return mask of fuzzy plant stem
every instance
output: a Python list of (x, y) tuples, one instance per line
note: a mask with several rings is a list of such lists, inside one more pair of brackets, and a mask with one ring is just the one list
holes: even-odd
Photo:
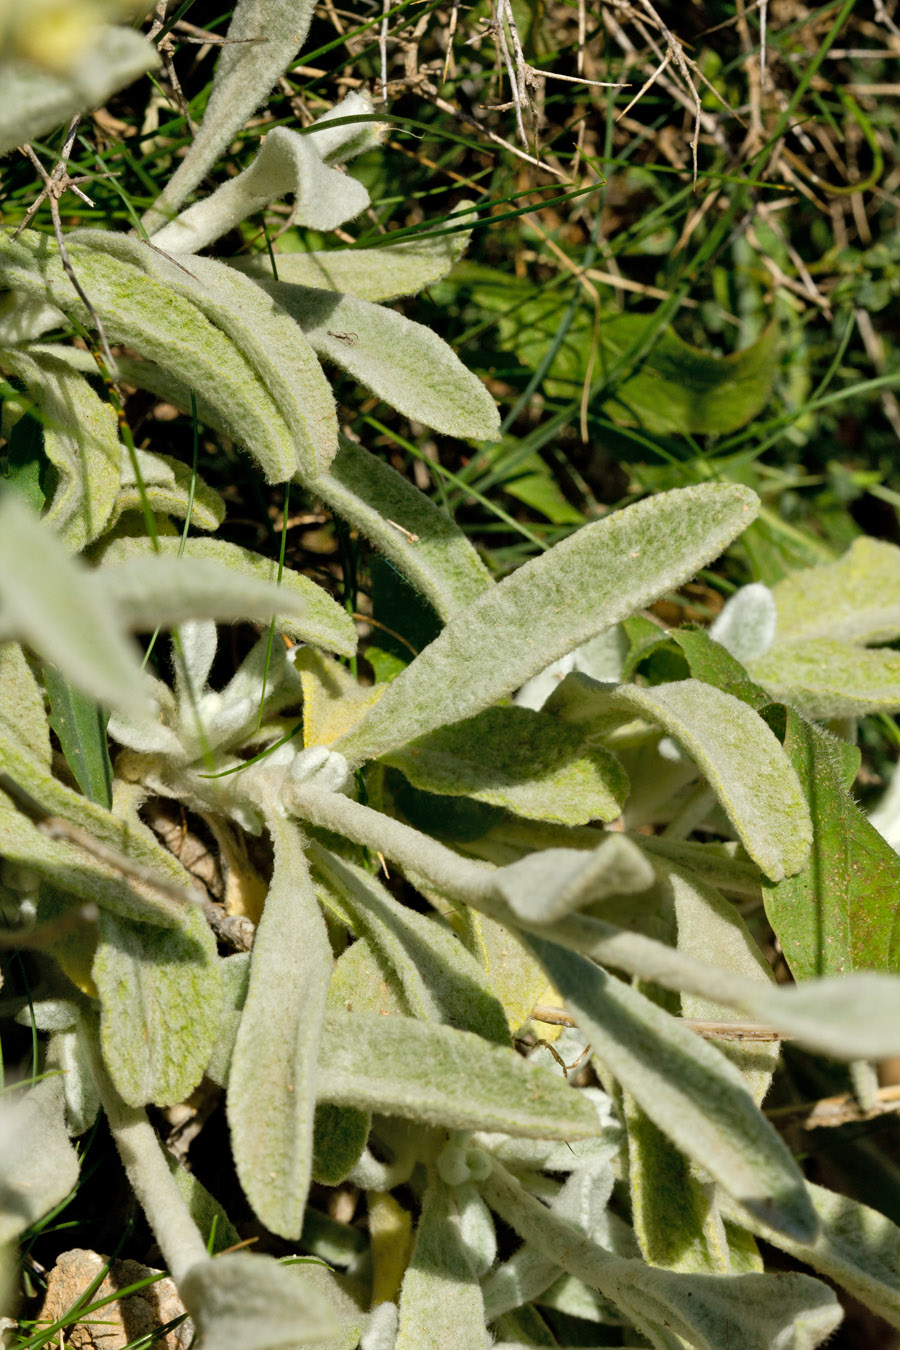
[(166, 1162), (161, 1144), (142, 1107), (131, 1107), (122, 1100), (103, 1063), (98, 1038), (91, 1037), (91, 1067), (97, 1089), (129, 1181), (142, 1206), (176, 1285), (180, 1285), (190, 1268), (211, 1260), (201, 1234), (193, 1220)]

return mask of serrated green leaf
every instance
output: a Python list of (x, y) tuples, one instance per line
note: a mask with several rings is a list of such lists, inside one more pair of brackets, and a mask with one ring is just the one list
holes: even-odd
[(249, 986), (231, 1062), (227, 1107), (234, 1157), (241, 1185), (261, 1221), (274, 1232), (291, 1239), (299, 1239), (311, 1175), (316, 1094), (316, 1064), (332, 960), (326, 927), (308, 874), (303, 838), (295, 825), (274, 816), (268, 821), (275, 848), (275, 869), (254, 943)]
[(346, 371), (364, 387), (403, 414), (449, 436), (493, 441), (499, 437), (499, 415), (493, 399), (478, 377), (467, 368), (443, 339), (430, 329), (390, 309), (350, 295), (259, 278), (257, 284), (298, 324), (316, 353)]
[(900, 547), (865, 536), (855, 540), (843, 557), (836, 562), (796, 572), (777, 583), (773, 590), (778, 618), (777, 643), (826, 638), (858, 644), (888, 642), (900, 635)]
[(900, 709), (900, 653), (892, 649), (869, 649), (836, 639), (816, 638), (796, 643), (779, 643), (750, 664), (750, 674), (763, 685), (774, 699), (791, 704), (807, 717), (821, 719), (859, 716), (879, 712), (891, 713)]
[(482, 1292), (462, 1238), (458, 1196), (437, 1177), (433, 1175), (426, 1190), (412, 1257), (401, 1287), (398, 1330), (394, 1350), (471, 1350), (485, 1343), (486, 1333)]
[(815, 1236), (817, 1222), (799, 1171), (783, 1141), (761, 1114), (737, 1070), (712, 1046), (699, 1039), (639, 993), (586, 960), (547, 941), (529, 935), (527, 941), (561, 995), (584, 1035), (590, 1039), (594, 1053), (674, 1144), (766, 1222), (804, 1241)]
[(530, 561), (450, 621), (437, 639), (390, 685), (383, 698), (337, 746), (352, 762), (375, 758), (435, 728), (468, 717), (504, 697), (556, 659), (679, 584), (722, 550), (751, 520), (758, 506), (755, 494), (735, 485), (705, 485), (659, 495), (580, 529), (540, 558)]
[(148, 539), (127, 537), (111, 541), (102, 554), (103, 566), (94, 574), (99, 584), (114, 598), (134, 624), (138, 615), (143, 626), (181, 622), (184, 618), (263, 618), (275, 613), (276, 630), (347, 657), (355, 654), (357, 641), (353, 619), (321, 587), (294, 569), (284, 568), (277, 590), (278, 562), (223, 540), (200, 538), (188, 540), (180, 557), (181, 540), (171, 535), (160, 538), (158, 555)]
[(104, 103), (110, 94), (130, 83), (159, 64), (159, 55), (152, 43), (127, 27), (100, 25), (91, 34), (89, 47), (63, 72), (45, 70), (27, 61), (4, 61), (0, 73), (3, 89), (3, 105), (0, 120), (0, 156), (26, 142), (38, 140), (77, 113)]
[(96, 702), (75, 690), (52, 665), (44, 663), (44, 680), (50, 700), (50, 724), (60, 743), (60, 747), (82, 791), (91, 800), (108, 809), (112, 807), (112, 767), (109, 756), (106, 728), (108, 717)]
[(900, 859), (863, 814), (844, 785), (840, 747), (828, 733), (786, 709), (785, 748), (796, 769), (811, 807), (814, 843), (807, 864), (799, 874), (763, 888), (766, 911), (794, 977), (803, 981), (815, 976), (865, 969), (897, 972), (900, 968)]
[(370, 874), (313, 843), (310, 847), (310, 857), (317, 870), (338, 893), (357, 933), (364, 937), (392, 971), (402, 991), (406, 1005), (413, 1016), (474, 1032), (488, 1040), (501, 1044), (509, 1044), (509, 1033), (503, 1011), (478, 965), (456, 936), (437, 922), (402, 905)]
[(679, 741), (703, 773), (733, 825), (746, 850), (767, 876), (777, 881), (800, 870), (808, 855), (812, 832), (807, 805), (795, 771), (770, 728), (745, 702), (697, 680), (686, 680), (645, 688), (622, 685), (612, 697), (617, 706), (633, 709), (636, 714), (657, 723)]
[(488, 709), (467, 720), (424, 735), (385, 756), (386, 762), (401, 770), (414, 787), (448, 796), (464, 796), (505, 808), (527, 818), (576, 825), (599, 819), (607, 822), (620, 816), (629, 787), (626, 774), (616, 758), (600, 746), (587, 745), (581, 732), (542, 712), (513, 706)]
[(537, 1138), (589, 1138), (598, 1130), (594, 1108), (548, 1069), (523, 1061), (513, 1050), (488, 1043), (471, 1033), (410, 1018), (382, 1017), (368, 1013), (330, 1011), (326, 1016), (321, 1045), (319, 1095), (324, 1100), (455, 1129), (484, 1129)]
[[(327, 251), (275, 253), (278, 279), (289, 284), (347, 293), (372, 302), (379, 302), (417, 293), (445, 276), (464, 253), (472, 232), (457, 228), (448, 233), (447, 226), (457, 226), (470, 217), (471, 203), (461, 202), (440, 227), (395, 244), (386, 236), (382, 246), (368, 249), (335, 249)], [(272, 264), (266, 252), (248, 258), (239, 257), (228, 260), (230, 265), (250, 276), (273, 279)]]
[(221, 988), (215, 940), (200, 907), (188, 909), (183, 927), (177, 930), (140, 925), (101, 909), (99, 921), (100, 938), (91, 973), (101, 1001), (101, 1040), (105, 1064), (121, 1098), (130, 1105), (171, 1105), (185, 1099), (199, 1083), (209, 1059), (217, 1029)]
[[(217, 423), (256, 457), (269, 482), (285, 482), (299, 468), (293, 436), (256, 371), (230, 338), (204, 316), (196, 305), (130, 263), (73, 242), (68, 245), (70, 260), (111, 342), (119, 342), (167, 369), (188, 389), (194, 388), (198, 400), (217, 408)], [(59, 260), (53, 240), (32, 231), (23, 231), (15, 242), (0, 240), (0, 270), (9, 284), (25, 297), (51, 303), (89, 327), (94, 321), (73, 290)]]
[(79, 691), (123, 712), (142, 712), (147, 706), (147, 695), (137, 650), (124, 635), (122, 624), (94, 588), (91, 575), (79, 560), (71, 557), (52, 530), (42, 525), (14, 492), (0, 495), (0, 640), (16, 637), (45, 659), (53, 662)]

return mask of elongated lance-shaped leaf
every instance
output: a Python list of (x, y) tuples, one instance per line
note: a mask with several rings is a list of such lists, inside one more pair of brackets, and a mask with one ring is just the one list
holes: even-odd
[(900, 1052), (900, 979), (873, 972), (805, 982), (800, 986), (769, 986), (679, 952), (663, 943), (583, 914), (572, 914), (550, 925), (517, 916), (502, 893), (502, 872), (466, 858), (402, 822), (338, 794), (300, 784), (288, 784), (284, 804), (304, 820), (344, 835), (360, 845), (375, 848), (442, 894), (473, 905), (503, 925), (534, 932), (571, 951), (584, 953), (594, 961), (633, 973), (671, 990), (684, 990), (740, 1010), (750, 1019), (763, 1022), (811, 1049), (841, 1059), (883, 1059)]
[(0, 643), (0, 732), (49, 772), (51, 763), (50, 727), (45, 705), (45, 696), (19, 644), (10, 642)]
[(4, 61), (2, 68), (3, 105), (0, 114), (0, 156), (27, 142), (35, 141), (87, 108), (103, 104), (109, 96), (159, 64), (159, 53), (146, 38), (126, 27), (103, 25), (95, 28), (90, 36), (89, 49), (82, 52), (65, 72), (45, 70), (25, 60)]
[(349, 658), (356, 652), (357, 638), (353, 621), (323, 588), (293, 569), (284, 568), (278, 583), (278, 563), (221, 539), (189, 539), (179, 557), (180, 540), (170, 535), (159, 538), (158, 554), (148, 539), (124, 537), (111, 543), (102, 555), (104, 565), (93, 574), (94, 581), (135, 627), (175, 624), (189, 618), (267, 618), (274, 615), (276, 630)]
[(292, 194), (296, 198), (292, 214), (297, 223), (320, 231), (331, 230), (363, 211), (370, 201), (364, 186), (325, 162), (334, 155), (339, 161), (378, 143), (377, 123), (328, 128), (332, 120), (353, 117), (370, 117), (373, 105), (367, 94), (354, 91), (302, 133), (287, 127), (276, 127), (267, 133), (257, 155), (245, 171), (225, 181), (213, 194), (190, 207), (154, 235), (155, 246), (171, 254), (194, 254), (276, 199)]
[(900, 1327), (900, 1228), (883, 1214), (857, 1201), (809, 1182), (809, 1192), (822, 1226), (814, 1243), (801, 1243), (773, 1232), (726, 1196), (720, 1198), (725, 1215), (842, 1286), (867, 1307), (895, 1327)]
[[(284, 482), (299, 468), (293, 435), (253, 366), (228, 336), (206, 318), (196, 305), (133, 265), (96, 250), (72, 244), (68, 245), (69, 258), (111, 342), (120, 342), (172, 371), (187, 389), (194, 389), (198, 398), (218, 408), (218, 423), (255, 456), (269, 482)], [(48, 301), (90, 328), (94, 320), (77, 296), (60, 263), (54, 242), (32, 231), (24, 231), (15, 242), (0, 239), (0, 272), (7, 284), (31, 299)]]
[(82, 791), (91, 800), (109, 809), (112, 805), (112, 766), (110, 761), (106, 729), (108, 718), (95, 701), (77, 692), (52, 665), (44, 664), (44, 681), (51, 704), (50, 721), (64, 755)]
[(303, 838), (294, 824), (273, 815), (268, 822), (275, 847), (275, 868), (253, 949), (249, 986), (231, 1064), (227, 1108), (236, 1166), (243, 1189), (262, 1222), (273, 1231), (295, 1241), (301, 1232), (311, 1174), (316, 1086), (316, 1068), (332, 958), (326, 927), (308, 874)]
[(314, 843), (310, 847), (310, 859), (338, 891), (359, 935), (364, 936), (392, 969), (403, 991), (408, 1006), (415, 1016), (471, 1031), (500, 1044), (509, 1044), (509, 1033), (502, 1007), (488, 985), (482, 969), (451, 930), (401, 904), (369, 873)]
[(217, 65), (213, 86), (204, 117), (188, 153), (142, 222), (147, 233), (152, 235), (170, 220), (254, 111), (262, 104), (305, 40), (314, 8), (314, 0), (238, 0)]
[(432, 644), (392, 683), (384, 697), (337, 746), (353, 763), (374, 758), (434, 728), (470, 716), (507, 695), (554, 660), (686, 580), (718, 553), (752, 521), (758, 506), (756, 495), (741, 486), (709, 484), (661, 494), (581, 529), (540, 558), (530, 561), (452, 620)]
[(728, 1326), (728, 1350), (771, 1350), (775, 1345), (788, 1350), (815, 1350), (838, 1326), (843, 1313), (832, 1291), (818, 1281), (798, 1274), (718, 1276), (680, 1274), (652, 1268), (640, 1261), (618, 1257), (586, 1238), (575, 1226), (554, 1214), (528, 1192), (496, 1161), (488, 1179), (482, 1183), (482, 1191), (489, 1204), (520, 1236), (563, 1268), (611, 1300), (659, 1350), (676, 1350), (685, 1343), (697, 1350), (723, 1350), (723, 1328)]
[(20, 352), (4, 353), (2, 364), (22, 379), (30, 396), (37, 400), (47, 420), (44, 426), (44, 452), (57, 471), (58, 483), (44, 521), (53, 526), (68, 548), (78, 553), (102, 533), (111, 514), (120, 482), (122, 454), (116, 417), (111, 406), (99, 398), (85, 378), (66, 363), (50, 355), (33, 356)]
[(181, 931), (138, 924), (101, 910), (99, 944), (91, 973), (101, 1001), (101, 1035), (105, 1063), (122, 1099), (132, 1107), (146, 1104), (171, 1105), (187, 1098), (200, 1081), (208, 1061), (218, 1028), (221, 986), (215, 940), (201, 908), (192, 906)]
[(255, 283), (214, 259), (187, 256), (170, 258), (138, 239), (102, 231), (82, 231), (74, 236), (80, 248), (89, 248), (131, 264), (192, 304), (218, 329), (227, 336), (251, 366), (278, 409), (293, 438), (298, 468), (305, 478), (315, 480), (337, 451), (337, 422), (332, 391), (311, 345), (292, 318)]
[(15, 637), (45, 659), (53, 662), (80, 691), (123, 712), (141, 712), (148, 706), (147, 690), (137, 651), (124, 632), (124, 626), (91, 586), (92, 576), (78, 559), (71, 558), (52, 530), (44, 526), (12, 492), (0, 495), (0, 641)]
[(422, 422), (444, 434), (464, 438), (494, 440), (499, 439), (499, 415), (493, 399), (481, 382), (460, 360), (449, 345), (432, 330), (388, 308), (332, 291), (300, 287), (260, 278), (257, 283), (284, 310), (295, 319), (317, 354), (345, 370), (367, 389), (406, 416)]
[(403, 1280), (399, 1306), (399, 1323), (394, 1350), (472, 1350), (486, 1342), (484, 1307), (481, 1289), (462, 1239), (458, 1199), (454, 1190), (433, 1174), (426, 1190), (411, 1260)]
[(805, 981), (816, 975), (836, 974), (863, 969), (897, 972), (900, 968), (900, 918), (897, 899), (900, 894), (900, 858), (863, 814), (843, 783), (841, 742), (788, 708), (777, 719), (783, 724), (785, 747), (799, 774), (811, 806), (814, 832), (813, 848), (807, 865), (799, 875), (763, 887), (766, 912), (795, 979)]
[(383, 460), (342, 436), (338, 455), (316, 484), (316, 491), (344, 520), (358, 528), (429, 601), (439, 616), (446, 620), (494, 586), (491, 577), (471, 543), (451, 518)]
[[(386, 235), (383, 246), (366, 249), (344, 249), (276, 254), (277, 280), (290, 284), (347, 293), (361, 299), (378, 302), (415, 294), (444, 277), (464, 253), (472, 232), (460, 226), (476, 218), (470, 203), (461, 201), (454, 213), (432, 229), (393, 245)], [(267, 252), (228, 260), (230, 265), (252, 277), (274, 279), (271, 261)]]
[(871, 650), (846, 641), (826, 638), (814, 638), (795, 643), (779, 643), (748, 665), (753, 678), (763, 684), (773, 698), (789, 703), (810, 718), (856, 717), (877, 712), (894, 712), (900, 709), (900, 653), (891, 648)]
[(527, 939), (597, 1056), (631, 1094), (650, 1118), (681, 1150), (770, 1225), (800, 1240), (811, 1240), (817, 1231), (817, 1221), (801, 1174), (784, 1142), (759, 1112), (738, 1071), (714, 1048), (693, 1035), (649, 1000), (586, 959), (533, 936)]
[[(199, 529), (215, 531), (224, 519), (226, 510), (223, 498), (186, 464), (174, 457), (137, 450), (139, 474), (147, 501), (154, 512), (187, 519), (190, 510), (190, 524)], [(124, 512), (143, 509), (141, 490), (130, 459), (123, 461), (121, 482), (107, 526), (107, 532), (112, 530)]]
[(855, 539), (843, 557), (836, 562), (802, 570), (784, 578), (773, 589), (778, 622), (776, 642), (794, 642), (825, 638), (860, 644), (889, 642), (900, 635), (900, 550), (896, 545), (866, 537)]
[(484, 1129), (537, 1138), (587, 1139), (598, 1131), (595, 1108), (548, 1069), (522, 1060), (513, 1050), (485, 1042), (481, 1037), (448, 1027), (413, 1019), (333, 1010), (326, 1014), (321, 1045), (319, 1095), (324, 1100), (455, 1129)]

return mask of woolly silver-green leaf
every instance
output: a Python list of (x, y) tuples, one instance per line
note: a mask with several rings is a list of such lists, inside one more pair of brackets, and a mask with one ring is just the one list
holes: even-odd
[(431, 1176), (425, 1193), (412, 1256), (403, 1279), (399, 1304), (399, 1322), (394, 1350), (470, 1350), (487, 1343), (483, 1300), (480, 1286), (461, 1232), (459, 1189), (446, 1186), (438, 1176)]
[(54, 532), (42, 524), (15, 494), (8, 492), (0, 496), (0, 641), (15, 637), (58, 668), (81, 691), (109, 707), (125, 712), (140, 712), (147, 707), (147, 689), (136, 648), (126, 636), (122, 622), (92, 585), (92, 576), (77, 558), (71, 558)]
[(777, 644), (761, 657), (749, 663), (748, 671), (776, 700), (789, 703), (809, 718), (824, 719), (861, 716), (878, 712), (892, 713), (900, 709), (900, 652), (890, 648), (872, 650), (839, 639), (813, 638), (802, 642)]
[(483, 1129), (538, 1138), (578, 1139), (591, 1137), (599, 1128), (593, 1106), (546, 1068), (523, 1061), (513, 1050), (490, 1044), (474, 1034), (410, 1018), (333, 1010), (326, 1014), (321, 1045), (319, 1095), (324, 1100), (453, 1129)]
[(105, 102), (109, 96), (159, 64), (158, 51), (146, 38), (126, 27), (103, 25), (93, 31), (87, 49), (63, 72), (46, 70), (21, 59), (0, 61), (0, 155), (4, 155), (23, 143), (37, 140), (75, 115)]
[(900, 636), (900, 548), (893, 544), (862, 536), (855, 540), (843, 557), (836, 562), (802, 570), (786, 577), (775, 585), (773, 592), (778, 618), (777, 643), (826, 638), (858, 644), (888, 642)]
[(23, 1232), (66, 1198), (79, 1181), (79, 1160), (66, 1129), (63, 1087), (60, 1077), (53, 1074), (31, 1087), (7, 1090), (0, 1105), (0, 1243), (15, 1241)]
[[(111, 342), (119, 342), (171, 371), (186, 389), (193, 389), (198, 399), (217, 407), (217, 424), (255, 456), (269, 482), (285, 482), (299, 467), (293, 436), (255, 369), (231, 339), (213, 323), (191, 302), (131, 263), (73, 241), (67, 245), (70, 260)], [(7, 283), (26, 297), (51, 303), (90, 328), (94, 320), (74, 291), (60, 263), (54, 241), (32, 231), (24, 231), (15, 242), (0, 238), (0, 268)], [(110, 242), (123, 237), (109, 234)]]
[(258, 1217), (270, 1230), (294, 1241), (300, 1237), (311, 1175), (317, 1063), (332, 957), (325, 923), (309, 878), (301, 834), (295, 826), (282, 818), (271, 817), (268, 824), (275, 848), (275, 869), (255, 939), (250, 968), (250, 981), (231, 1061), (227, 1107), (235, 1163), (241, 1184)]
[[(442, 279), (462, 256), (472, 232), (459, 226), (473, 218), (469, 203), (461, 203), (440, 227), (392, 245), (390, 235), (386, 235), (383, 246), (365, 249), (338, 249), (323, 251), (276, 253), (277, 279), (285, 283), (346, 293), (371, 302), (381, 302), (416, 293)], [(266, 252), (247, 258), (240, 257), (229, 260), (230, 265), (250, 276), (273, 279), (272, 264)]]
[(403, 414), (447, 435), (471, 439), (496, 440), (500, 436), (499, 415), (493, 399), (478, 377), (467, 368), (443, 339), (430, 329), (386, 307), (333, 291), (294, 286), (258, 277), (258, 285), (297, 322), (318, 355), (339, 366), (370, 391)]
[[(174, 457), (137, 450), (141, 478), (148, 503), (153, 512), (186, 519), (190, 509), (190, 524), (195, 528), (210, 531), (217, 529), (224, 519), (226, 510), (223, 498), (186, 464)], [(142, 510), (142, 497), (130, 460), (124, 458), (120, 484), (106, 528), (111, 531), (125, 512)]]
[(379, 756), (445, 723), (463, 720), (509, 694), (554, 660), (685, 581), (720, 552), (751, 522), (759, 506), (756, 495), (740, 485), (708, 484), (661, 494), (582, 528), (536, 560), (532, 560), (454, 617), (434, 642), (393, 682), (382, 698), (336, 746), (355, 763)]
[(798, 777), (775, 734), (747, 703), (702, 681), (690, 679), (645, 688), (632, 685), (620, 686), (612, 697), (616, 705), (658, 724), (679, 741), (703, 773), (733, 825), (748, 853), (770, 879), (779, 880), (802, 869), (812, 841), (812, 827), (808, 808)]
[(0, 730), (49, 771), (51, 763), (50, 731), (43, 693), (19, 644), (11, 642), (0, 643)]
[(217, 1030), (221, 991), (215, 940), (200, 907), (188, 909), (182, 929), (176, 930), (140, 925), (101, 909), (100, 938), (91, 973), (101, 1001), (101, 1039), (105, 1063), (120, 1096), (128, 1105), (171, 1105), (185, 1099), (199, 1083), (209, 1058)]
[(213, 85), (202, 122), (195, 135), (189, 151), (159, 197), (143, 218), (143, 227), (150, 236), (167, 224), (254, 111), (262, 104), (305, 40), (314, 8), (314, 0), (238, 0), (216, 67)]
[(649, 1118), (677, 1147), (774, 1228), (806, 1242), (816, 1235), (817, 1221), (800, 1172), (784, 1142), (760, 1112), (739, 1073), (714, 1047), (699, 1039), (638, 992), (584, 958), (531, 935), (527, 940), (598, 1058), (632, 1095)]
[[(196, 1264), (179, 1282), (179, 1291), (207, 1350), (278, 1350), (309, 1345), (319, 1350), (356, 1344), (364, 1318), (357, 1312), (355, 1320), (347, 1307), (350, 1302), (329, 1271), (313, 1261), (283, 1266), (269, 1256), (242, 1251), (224, 1253), (215, 1259)], [(344, 1321), (356, 1320), (355, 1340), (337, 1339)]]
[(125, 537), (112, 541), (102, 554), (103, 566), (94, 573), (96, 584), (117, 604), (132, 627), (176, 624), (187, 618), (275, 618), (276, 630), (349, 658), (356, 652), (357, 638), (353, 620), (318, 584), (287, 567), (277, 585), (278, 563), (221, 539), (189, 538), (179, 558), (180, 540), (172, 536), (160, 537), (158, 555), (145, 537)]

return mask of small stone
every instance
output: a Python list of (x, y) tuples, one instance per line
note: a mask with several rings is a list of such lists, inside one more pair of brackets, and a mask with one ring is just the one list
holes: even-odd
[[(120, 1350), (186, 1313), (172, 1278), (165, 1277), (126, 1297), (97, 1308), (97, 1304), (117, 1292), (159, 1272), (131, 1260), (116, 1260), (76, 1323), (66, 1328), (65, 1339), (68, 1350)], [(89, 1250), (74, 1249), (61, 1254), (49, 1276), (46, 1296), (36, 1326), (52, 1324), (64, 1316), (106, 1266), (107, 1258)], [(195, 1334), (190, 1319), (186, 1319), (153, 1344), (161, 1350), (186, 1350)]]

